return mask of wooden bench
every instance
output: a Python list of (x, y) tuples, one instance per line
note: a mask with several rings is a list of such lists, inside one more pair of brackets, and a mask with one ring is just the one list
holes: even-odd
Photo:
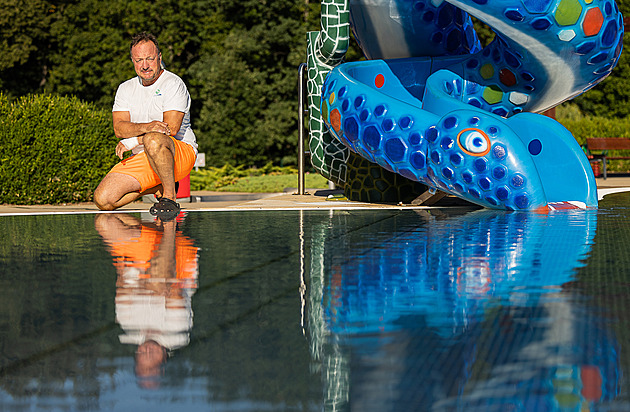
[[(587, 138), (586, 140), (587, 150), (594, 160), (602, 160), (603, 164), (603, 178), (607, 179), (607, 160), (630, 160), (630, 155), (624, 156), (616, 155), (612, 156), (607, 153), (608, 150), (630, 150), (630, 138)], [(593, 153), (593, 151), (601, 151), (601, 153)]]

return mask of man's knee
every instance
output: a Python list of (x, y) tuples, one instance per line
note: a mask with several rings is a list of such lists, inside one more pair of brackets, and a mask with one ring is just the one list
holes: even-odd
[(102, 190), (98, 190), (98, 187), (94, 194), (94, 200), (93, 198), (94, 203), (100, 210), (109, 211), (113, 210), (116, 208), (114, 206), (109, 200)]
[(94, 203), (99, 209), (108, 211), (116, 209), (136, 200), (140, 195), (142, 188), (140, 183), (135, 177), (117, 172), (107, 174), (95, 190), (93, 198)]
[(151, 132), (143, 135), (143, 145), (147, 148), (151, 148), (163, 146), (168, 146), (170, 141), (170, 137), (164, 134), (155, 132)]
[(160, 150), (167, 149), (172, 151), (174, 147), (173, 143), (170, 137), (164, 134), (155, 132), (151, 132), (144, 135), (143, 140), (143, 144), (146, 151), (148, 155), (152, 155), (158, 153)]
[(117, 207), (115, 204), (117, 199), (115, 199), (113, 194), (111, 190), (111, 179), (108, 179), (109, 175), (99, 184), (94, 193), (93, 199), (94, 203), (100, 210), (109, 211), (116, 209)]
[(117, 208), (110, 204), (102, 204), (98, 202), (96, 200), (94, 201), (95, 205), (101, 210), (104, 211), (112, 211), (116, 209)]

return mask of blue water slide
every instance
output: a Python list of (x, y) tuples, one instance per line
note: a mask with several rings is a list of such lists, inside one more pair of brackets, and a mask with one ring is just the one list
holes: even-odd
[[(329, 73), (322, 89), (321, 110), (323, 120), (335, 138), (361, 156), (405, 177), (485, 207), (512, 210), (597, 207), (595, 180), (588, 160), (570, 132), (553, 119), (534, 113), (554, 106), (589, 89), (606, 77), (617, 62), (622, 49), (623, 23), (615, 2), (592, 0), (506, 0), (489, 2), (485, 0), (422, 2), (354, 1), (354, 33), (367, 56), (378, 59), (342, 64)], [(476, 37), (468, 34), (471, 28), (468, 13), (490, 25), (497, 35), (484, 49), (477, 46)], [(384, 48), (386, 36), (395, 36), (394, 42), (406, 43), (405, 47)], [(407, 58), (381, 60), (377, 58), (405, 54), (413, 54)], [(420, 29), (421, 21), (433, 23)], [(459, 39), (461, 47), (456, 48), (454, 39)], [(416, 46), (423, 38), (427, 44)]]
[[(529, 113), (522, 113), (505, 118), (462, 102), (459, 98), (471, 84), (448, 70), (441, 70), (429, 76), (425, 85), (420, 82), (415, 86), (424, 90), (422, 100), (411, 94), (384, 60), (344, 64), (327, 76), (322, 92), (322, 115), (334, 136), (359, 155), (403, 176), (486, 207), (513, 210), (542, 209), (552, 202), (575, 202), (587, 207), (596, 207), (597, 201), (595, 181), (588, 160), (570, 132), (548, 117)], [(424, 60), (419, 64), (413, 61), (397, 62), (398, 66), (406, 65), (410, 74), (426, 72), (431, 60)]]

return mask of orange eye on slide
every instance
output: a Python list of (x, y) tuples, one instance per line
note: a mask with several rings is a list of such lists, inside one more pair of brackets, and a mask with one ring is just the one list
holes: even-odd
[(482, 130), (475, 128), (469, 128), (461, 131), (458, 136), (457, 141), (460, 148), (467, 154), (478, 157), (483, 156), (489, 153), (491, 146), (490, 139)]

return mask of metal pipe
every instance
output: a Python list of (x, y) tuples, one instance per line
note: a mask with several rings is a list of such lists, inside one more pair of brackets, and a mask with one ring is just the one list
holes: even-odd
[(305, 132), (304, 115), (306, 110), (304, 106), (306, 101), (305, 94), (305, 74), (307, 66), (306, 63), (302, 63), (299, 67), (298, 74), (298, 132), (299, 137), (298, 146), (298, 195), (305, 195), (305, 152), (304, 148), (305, 136)]

